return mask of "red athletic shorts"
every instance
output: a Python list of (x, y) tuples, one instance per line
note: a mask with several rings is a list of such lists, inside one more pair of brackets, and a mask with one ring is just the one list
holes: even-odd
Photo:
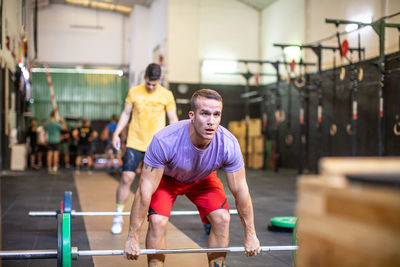
[(199, 211), (201, 219), (204, 224), (208, 224), (210, 223), (206, 217), (211, 211), (222, 209), (229, 210), (228, 202), (223, 188), (223, 184), (217, 176), (216, 171), (213, 171), (210, 175), (203, 179), (190, 184), (185, 184), (180, 182), (169, 176), (163, 176), (159, 186), (152, 196), (152, 197), (149, 209), (149, 216), (156, 214), (162, 215), (168, 217), (170, 217), (172, 207), (178, 195), (186, 195), (196, 206)]

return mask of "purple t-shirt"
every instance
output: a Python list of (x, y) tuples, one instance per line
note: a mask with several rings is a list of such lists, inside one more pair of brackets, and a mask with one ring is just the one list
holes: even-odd
[(149, 165), (156, 168), (164, 168), (164, 175), (170, 176), (183, 183), (192, 183), (206, 177), (212, 172), (222, 167), (228, 172), (234, 172), (239, 170), (244, 166), (243, 157), (237, 140), (228, 130), (220, 125), (210, 144), (206, 149), (197, 149), (190, 140), (189, 129), (190, 120), (183, 120), (168, 126), (164, 128), (155, 134), (150, 145), (147, 150), (145, 155), (144, 162)]

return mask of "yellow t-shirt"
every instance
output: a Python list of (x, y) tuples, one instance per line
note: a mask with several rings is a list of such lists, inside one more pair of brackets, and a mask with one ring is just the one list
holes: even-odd
[(176, 110), (176, 104), (172, 92), (160, 85), (157, 86), (156, 90), (150, 93), (147, 91), (145, 85), (142, 84), (130, 89), (125, 101), (126, 102), (132, 105), (132, 116), (129, 128), (127, 142), (127, 146), (137, 150), (145, 152), (151, 141), (155, 133), (165, 127), (166, 123), (166, 111)]

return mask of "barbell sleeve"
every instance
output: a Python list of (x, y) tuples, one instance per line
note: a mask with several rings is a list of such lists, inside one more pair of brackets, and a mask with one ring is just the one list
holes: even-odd
[(57, 250), (11, 250), (7, 251), (0, 251), (0, 256), (2, 260), (6, 260), (25, 259), (42, 259), (53, 258), (57, 258)]

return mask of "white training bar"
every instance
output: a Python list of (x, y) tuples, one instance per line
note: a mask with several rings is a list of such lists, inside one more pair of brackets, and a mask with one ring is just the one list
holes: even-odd
[[(199, 253), (222, 252), (245, 252), (245, 247), (229, 247), (227, 248), (203, 248), (181, 249), (142, 249), (140, 252), (141, 255), (162, 254), (180, 254)], [(79, 251), (74, 252), (79, 256), (102, 256), (119, 255), (123, 255), (125, 254), (124, 250), (85, 250)], [(298, 249), (298, 246), (262, 246), (260, 248), (261, 252), (282, 251), (293, 251)]]
[[(116, 215), (125, 216), (129, 216), (131, 212), (81, 212), (71, 211), (71, 216), (118, 216)], [(57, 212), (55, 211), (30, 211), (28, 216), (35, 217), (55, 217), (57, 216)], [(171, 216), (193, 215), (199, 215), (199, 211), (171, 211)], [(228, 212), (232, 215), (237, 215), (238, 211), (236, 209), (232, 209)]]

